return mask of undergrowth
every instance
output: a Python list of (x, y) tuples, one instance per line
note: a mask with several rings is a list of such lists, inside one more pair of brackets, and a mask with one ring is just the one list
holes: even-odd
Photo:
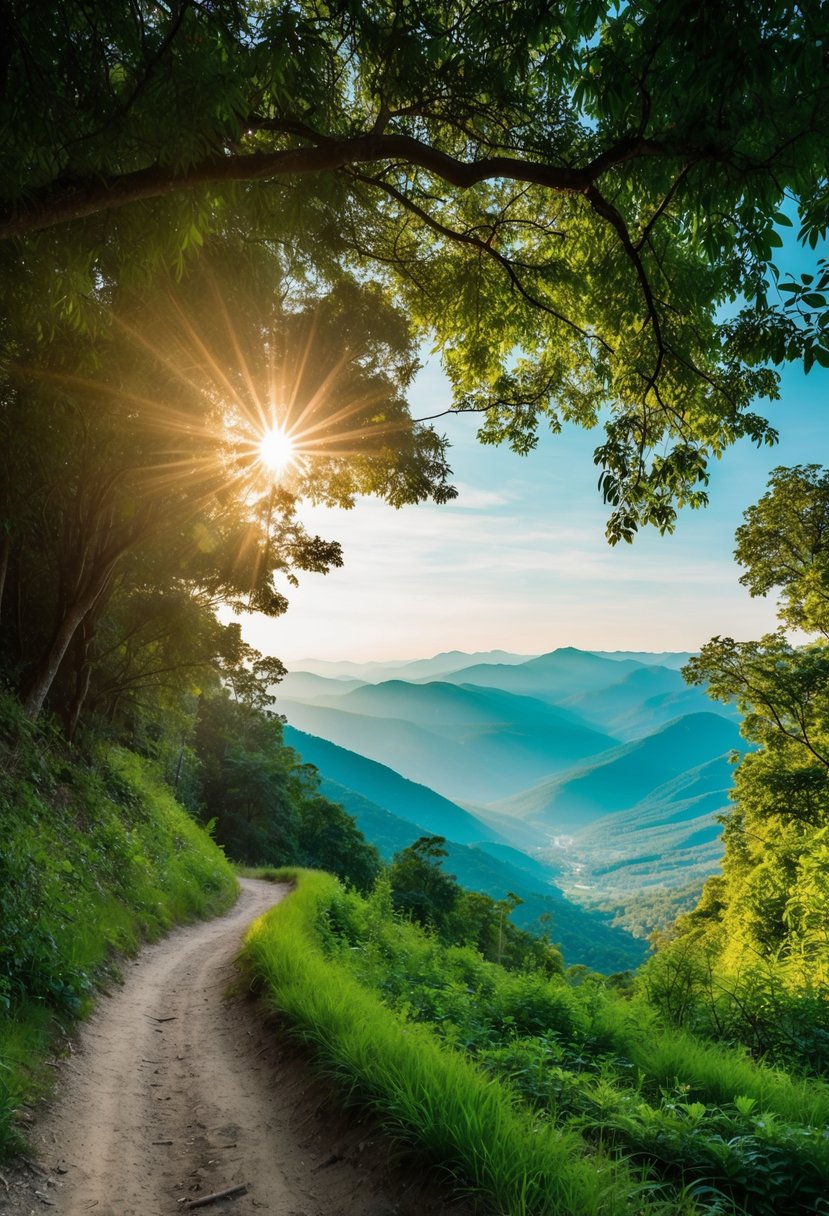
[(505, 971), (468, 948), (449, 947), (394, 915), (382, 881), (369, 899), (346, 893), (327, 875), (301, 873), (296, 892), (253, 926), (246, 955), (274, 1004), (287, 1015), (347, 1093), (374, 1107), (392, 1128), (433, 1161), (454, 1171), (460, 1185), (478, 1194), (490, 1211), (517, 1216), (564, 1216), (568, 1213), (704, 1213), (708, 1216), (796, 1216), (829, 1212), (828, 1087), (758, 1065), (741, 1053), (665, 1030), (644, 1002), (623, 1000), (596, 977), (571, 987), (563, 977)]
[(20, 1145), (15, 1113), (39, 1091), (44, 1054), (68, 1021), (87, 1010), (95, 982), (103, 977), (116, 952), (133, 953), (141, 940), (156, 937), (176, 922), (216, 913), (234, 903), (236, 877), (223, 854), (179, 806), (146, 762), (126, 751), (114, 748), (82, 761), (59, 744), (36, 737), (13, 703), (5, 699), (0, 706), (0, 749), (3, 761), (0, 776), (0, 1131), (0, 1160)]
[(341, 889), (331, 877), (315, 872), (284, 873), (299, 879), (298, 890), (250, 928), (245, 955), (275, 1006), (292, 1021), (299, 1035), (314, 1047), (329, 1074), (351, 1097), (374, 1109), (389, 1129), (415, 1147), (427, 1161), (453, 1172), (461, 1189), (474, 1193), (487, 1209), (516, 1216), (614, 1216), (635, 1211), (650, 1216), (670, 1212), (693, 1211), (692, 1206), (666, 1208), (647, 1180), (598, 1149), (591, 1149), (577, 1131), (559, 1128), (519, 1105), (507, 1087), (494, 1083), (463, 1053), (440, 1041), (429, 1026), (419, 1025), (394, 1012), (350, 974), (343, 960), (325, 950), (320, 932), (327, 911), (341, 898)]

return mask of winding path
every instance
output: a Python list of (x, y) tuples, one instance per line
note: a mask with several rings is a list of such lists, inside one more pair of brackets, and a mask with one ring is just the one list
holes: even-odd
[(63, 1216), (162, 1216), (188, 1210), (192, 1200), (244, 1183), (247, 1191), (204, 1207), (206, 1213), (252, 1216), (388, 1216), (395, 1212), (442, 1210), (442, 1202), (425, 1208), (406, 1203), (412, 1182), (378, 1165), (377, 1143), (354, 1140), (371, 1133), (318, 1120), (318, 1108), (326, 1106), (324, 1089), (293, 1056), (287, 1059), (250, 1001), (226, 995), (239, 976), (233, 964), (246, 928), (254, 918), (283, 897), (288, 888), (261, 881), (243, 880), (241, 896), (230, 914), (183, 928), (147, 948), (127, 967), (124, 984), (103, 999), (82, 1030), (78, 1047), (61, 1069), (57, 1099), (34, 1127), (33, 1145), (38, 1161), (15, 1177), (7, 1195), (0, 1190), (0, 1207), (15, 1215), (55, 1211)]

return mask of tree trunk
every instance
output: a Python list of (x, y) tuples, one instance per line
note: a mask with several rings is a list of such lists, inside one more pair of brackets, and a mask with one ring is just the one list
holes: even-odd
[(94, 560), (87, 551), (77, 555), (76, 564), (80, 566), (79, 575), (86, 574), (74, 580), (66, 580), (77, 588), (67, 607), (63, 612), (48, 649), (36, 669), (22, 698), (24, 711), (29, 719), (35, 719), (39, 714), (72, 640), (87, 614), (99, 609), (110, 586), (113, 574), (118, 562), (132, 546), (139, 533), (139, 528), (133, 528), (128, 535), (121, 537), (102, 547)]
[(70, 608), (56, 629), (51, 643), (29, 682), (23, 697), (23, 706), (26, 716), (33, 720), (39, 715), (66, 652), (77, 630), (91, 606), (90, 597), (85, 597)]
[(11, 539), (7, 534), (0, 544), (0, 621), (2, 618), (2, 611), (5, 588), (9, 564), (11, 549)]
[(85, 704), (90, 684), (94, 660), (94, 654), (97, 629), (97, 623), (93, 613), (87, 613), (81, 624), (78, 640), (79, 655), (75, 667), (74, 689), (71, 702), (68, 706), (65, 726), (67, 737), (71, 743), (75, 735), (82, 710)]

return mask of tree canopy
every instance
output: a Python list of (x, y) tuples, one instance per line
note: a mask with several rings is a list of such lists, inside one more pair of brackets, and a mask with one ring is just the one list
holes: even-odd
[(162, 269), (184, 270), (210, 240), (228, 232), (270, 246), (288, 277), (326, 289), (348, 273), (361, 289), (372, 284), (402, 306), (415, 337), (439, 348), (453, 390), (453, 408), (480, 412), (482, 439), (529, 450), (541, 424), (605, 425), (596, 455), (612, 540), (629, 539), (640, 524), (672, 527), (677, 504), (705, 502), (706, 462), (739, 436), (771, 442), (775, 432), (751, 404), (778, 391), (769, 363), (795, 357), (828, 366), (825, 261), (798, 277), (775, 265), (780, 226), (798, 222), (800, 240), (815, 250), (827, 231), (829, 120), (826, 6), (816, 0), (740, 0), (723, 8), (661, 0), (620, 4), (494, 0), (244, 0), (96, 5), (60, 0), (44, 8), (13, 1), (2, 9), (0, 274), (15, 287), (11, 306), (39, 334), (56, 325), (93, 326), (95, 302), (110, 277), (136, 285)]

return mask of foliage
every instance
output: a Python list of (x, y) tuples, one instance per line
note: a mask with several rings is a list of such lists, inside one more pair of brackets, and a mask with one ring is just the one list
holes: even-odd
[[(138, 293), (107, 275), (95, 287), (96, 337), (63, 325), (46, 342), (19, 317), (11, 321), (5, 372), (0, 378), (0, 435), (3, 439), (4, 488), (0, 494), (0, 658), (33, 717), (48, 698), (63, 709), (70, 736), (84, 711), (110, 719), (131, 714), (148, 692), (186, 693), (218, 669), (239, 679), (250, 662), (232, 628), (217, 626), (214, 614), (218, 603), (275, 616), (283, 612), (298, 571), (325, 572), (342, 561), (339, 545), (307, 532), (296, 515), (301, 496), (348, 506), (356, 493), (377, 493), (393, 504), (451, 496), (442, 444), (431, 430), (412, 423), (403, 395), (415, 365), (411, 339), (399, 312), (371, 289), (360, 290), (344, 275), (323, 294), (286, 278), (278, 255), (226, 233), (179, 282), (161, 272)], [(275, 425), (297, 431), (293, 469), (275, 481), (259, 458), (259, 441)]]
[[(297, 891), (253, 928), (246, 948), (250, 962), (266, 983), (269, 996), (354, 1099), (366, 1100), (433, 1159), (443, 1161), (462, 1144), (463, 1157), (451, 1157), (457, 1177), (469, 1179), (470, 1156), (488, 1145), (490, 1172), (484, 1192), (478, 1174), (474, 1186), (498, 1210), (522, 1212), (571, 1211), (570, 1202), (535, 1189), (531, 1161), (546, 1148), (551, 1130), (570, 1139), (573, 1165), (580, 1140), (594, 1147), (588, 1158), (597, 1178), (615, 1179), (602, 1212), (627, 1201), (631, 1210), (767, 1216), (823, 1212), (829, 1165), (824, 1129), (829, 1110), (827, 1086), (793, 1081), (778, 1071), (750, 1063), (742, 1052), (704, 1043), (671, 1028), (663, 1029), (648, 1005), (621, 999), (595, 976), (574, 986), (566, 977), (506, 971), (468, 947), (447, 946), (415, 924), (393, 917), (388, 884), (380, 884), (368, 900), (343, 892), (321, 876), (299, 874)], [(473, 1061), (490, 1081), (488, 1092), (496, 1102), (511, 1094), (513, 1119), (535, 1119), (516, 1160), (505, 1159), (481, 1125), (479, 1090), (466, 1084)], [(518, 1167), (533, 1186), (532, 1200), (509, 1199), (505, 1185)], [(619, 1168), (619, 1158), (651, 1178), (645, 1190)], [(502, 1138), (506, 1133), (501, 1116), (488, 1113)]]
[(30, 1089), (39, 1050), (53, 1033), (49, 1018), (71, 1018), (88, 1007), (94, 980), (106, 970), (114, 950), (132, 952), (142, 938), (157, 936), (176, 921), (212, 914), (232, 904), (237, 883), (223, 854), (177, 805), (150, 765), (119, 749), (99, 749), (92, 763), (70, 755), (59, 741), (46, 742), (34, 736), (13, 700), (5, 695), (0, 702), (0, 751), (3, 761), (0, 779), (0, 996), (0, 1153), (13, 1146), (10, 1119), (24, 1092)]
[(737, 529), (735, 558), (746, 569), (740, 580), (754, 596), (765, 596), (776, 588), (781, 594), (777, 613), (785, 624), (814, 633), (829, 634), (829, 556), (825, 539), (829, 528), (829, 472), (816, 464), (788, 468), (779, 467), (771, 474), (768, 492), (745, 513), (745, 523)]
[(422, 836), (394, 856), (390, 872), (390, 881), (393, 903), (396, 909), (404, 913), (422, 925), (430, 924), (439, 929), (444, 927), (461, 891), (453, 876), (446, 875), (441, 868), (441, 860), (446, 857), (445, 838), (438, 836)]
[(199, 702), (193, 749), (197, 771), (194, 781), (194, 805), (203, 821), (214, 825), (215, 837), (235, 860), (251, 865), (305, 865), (325, 869), (363, 891), (370, 889), (380, 868), (379, 853), (365, 839), (348, 813), (319, 793), (317, 771), (283, 743), (281, 720), (253, 705), (218, 693)]
[(641, 1199), (640, 1212), (656, 1216), (643, 1189), (620, 1168), (601, 1161), (594, 1170), (577, 1135), (534, 1120), (516, 1109), (509, 1094), (488, 1082), (460, 1053), (442, 1047), (424, 1027), (406, 1025), (346, 972), (341, 958), (325, 959), (314, 928), (330, 906), (339, 907), (343, 897), (331, 879), (320, 874), (296, 874), (298, 890), (250, 928), (245, 955), (272, 1005), (288, 1017), (299, 1037), (313, 1046), (328, 1074), (345, 1089), (351, 1100), (366, 1103), (399, 1138), (413, 1145), (425, 1161), (451, 1172), (461, 1189), (473, 1192), (487, 1207), (521, 1216), (611, 1215), (627, 1211), (631, 1195)]
[(664, 932), (680, 915), (693, 909), (698, 902), (703, 880), (693, 881), (678, 887), (652, 886), (644, 889), (636, 885), (637, 874), (624, 889), (618, 884), (611, 894), (601, 893), (593, 897), (591, 893), (573, 892), (581, 897), (579, 902), (613, 917), (611, 924), (624, 928), (636, 938), (648, 940), (656, 933)]
[(734, 809), (725, 820), (723, 876), (708, 880), (697, 908), (680, 918), (674, 931), (663, 936), (658, 956), (645, 968), (644, 983), (652, 1000), (677, 1022), (729, 1041), (744, 1043), (753, 1053), (822, 1073), (829, 1063), (829, 1008), (825, 999), (829, 980), (827, 869), (829, 830), (829, 657), (826, 646), (827, 568), (825, 534), (829, 513), (829, 477), (816, 465), (774, 471), (767, 494), (747, 514), (737, 533), (737, 557), (746, 569), (742, 580), (756, 596), (781, 590), (780, 616), (784, 623), (824, 636), (797, 647), (780, 631), (749, 643), (714, 637), (684, 669), (690, 682), (707, 684), (711, 697), (735, 701), (744, 714), (742, 732), (755, 749), (742, 760), (734, 776)]
[(445, 838), (440, 836), (421, 836), (394, 856), (388, 874), (388, 884), (392, 905), (396, 911), (422, 926), (432, 928), (445, 944), (469, 945), (488, 958), (508, 968), (537, 968), (552, 974), (563, 969), (560, 950), (549, 945), (545, 934), (532, 934), (517, 927), (509, 918), (522, 901), (510, 891), (504, 899), (495, 899), (481, 892), (466, 890), (451, 876), (442, 871), (442, 861), (448, 855)]
[(294, 275), (321, 286), (337, 282), (346, 266), (361, 284), (391, 295), (441, 351), (457, 409), (482, 413), (481, 439), (530, 450), (541, 424), (605, 425), (596, 455), (612, 540), (630, 539), (639, 523), (671, 528), (678, 503), (704, 503), (707, 461), (740, 436), (771, 442), (775, 432), (751, 405), (756, 396), (775, 397), (778, 385), (765, 360), (827, 364), (825, 264), (801, 275), (782, 264), (780, 228), (797, 212), (799, 242), (814, 251), (827, 231), (826, 155), (829, 115), (824, 56), (828, 19), (820, 0), (743, 0), (715, 13), (674, 0), (631, 0), (625, 4), (426, 1), (236, 3), (106, 6), (92, 13), (78, 0), (61, 0), (42, 13), (18, 3), (3, 14), (4, 69), (0, 276), (16, 286), (12, 308), (47, 339), (58, 325), (94, 329), (96, 291), (103, 278), (139, 286), (163, 269), (182, 275), (219, 234), (231, 232), (276, 250)]

